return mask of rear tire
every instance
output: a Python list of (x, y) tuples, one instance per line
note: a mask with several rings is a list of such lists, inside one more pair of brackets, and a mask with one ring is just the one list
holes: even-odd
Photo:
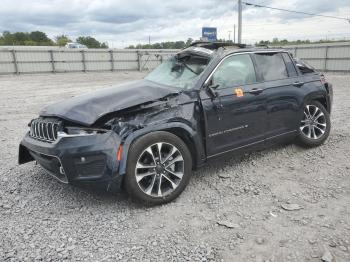
[(305, 104), (302, 117), (301, 115), (300, 126), (298, 127), (299, 133), (297, 139), (297, 143), (302, 146), (307, 147), (315, 147), (323, 144), (328, 137), (329, 136), (331, 127), (330, 116), (328, 112), (322, 104), (317, 101), (310, 101)]
[(178, 137), (168, 132), (158, 131), (143, 136), (135, 141), (130, 147), (128, 155), (127, 166), (127, 171), (125, 179), (125, 188), (131, 198), (146, 205), (157, 205), (166, 203), (171, 201), (178, 197), (185, 188), (189, 182), (192, 170), (192, 160), (190, 152), (185, 143)]

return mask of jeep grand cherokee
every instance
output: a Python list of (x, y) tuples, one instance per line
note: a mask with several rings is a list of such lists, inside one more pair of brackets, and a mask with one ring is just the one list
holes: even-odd
[(50, 174), (62, 182), (74, 184), (88, 183), (103, 186), (110, 191), (125, 188), (132, 198), (150, 204), (162, 204), (175, 199), (184, 189), (189, 181), (192, 171), (209, 161), (226, 154), (293, 140), (304, 146), (319, 146), (326, 140), (330, 132), (330, 115), (332, 99), (332, 85), (326, 82), (325, 78), (305, 63), (297, 62), (287, 51), (276, 49), (245, 48), (217, 43), (196, 43), (160, 65), (142, 80), (116, 86), (66, 100), (48, 106), (41, 111), (39, 117), (29, 122), (30, 129), (21, 142), (19, 149), (19, 164), (35, 160)]

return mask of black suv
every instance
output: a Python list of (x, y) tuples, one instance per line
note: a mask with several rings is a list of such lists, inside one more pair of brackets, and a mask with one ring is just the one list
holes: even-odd
[(173, 57), (160, 65), (142, 80), (120, 85), (84, 95), (71, 98), (46, 107), (40, 112), (40, 116), (29, 123), (30, 129), (21, 142), (19, 149), (19, 164), (35, 160), (50, 174), (64, 183), (79, 184), (85, 183), (104, 186), (108, 190), (117, 190), (124, 187), (134, 199), (150, 204), (161, 204), (175, 199), (184, 189), (189, 181), (192, 170), (219, 156), (229, 153), (294, 140), (305, 146), (318, 146), (326, 140), (330, 132), (330, 115), (332, 100), (332, 85), (326, 82), (324, 77), (304, 63), (296, 61), (287, 51), (278, 49), (246, 48), (215, 43), (198, 43), (181, 51)]

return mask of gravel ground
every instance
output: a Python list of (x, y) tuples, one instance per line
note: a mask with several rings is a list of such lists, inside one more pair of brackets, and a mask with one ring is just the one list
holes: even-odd
[(194, 173), (190, 184), (180, 197), (172, 203), (162, 206), (147, 208), (132, 203), (125, 194), (113, 195), (101, 192), (95, 192), (61, 184), (49, 176), (38, 166), (33, 163), (18, 166), (17, 161), (18, 144), (27, 129), (27, 123), (46, 104), (78, 94), (132, 79), (142, 78), (143, 73), (90, 73), (8, 76), (0, 76), (0, 164), (0, 261), (31, 261), (35, 260), (54, 261), (62, 260), (83, 261), (296, 261), (321, 261), (322, 257), (327, 261), (327, 255), (339, 261), (350, 261), (350, 96), (350, 75), (328, 75), (328, 79), (334, 84), (335, 94), (332, 118), (333, 127), (328, 141), (321, 147), (307, 150), (293, 145), (284, 145), (237, 157), (232, 157), (209, 165)]

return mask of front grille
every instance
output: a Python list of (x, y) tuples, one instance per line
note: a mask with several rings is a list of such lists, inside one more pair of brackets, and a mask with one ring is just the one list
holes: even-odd
[(57, 139), (57, 135), (58, 129), (60, 125), (60, 122), (54, 121), (38, 118), (39, 119), (35, 119), (31, 122), (30, 131), (30, 136), (36, 139), (47, 142), (53, 142)]

